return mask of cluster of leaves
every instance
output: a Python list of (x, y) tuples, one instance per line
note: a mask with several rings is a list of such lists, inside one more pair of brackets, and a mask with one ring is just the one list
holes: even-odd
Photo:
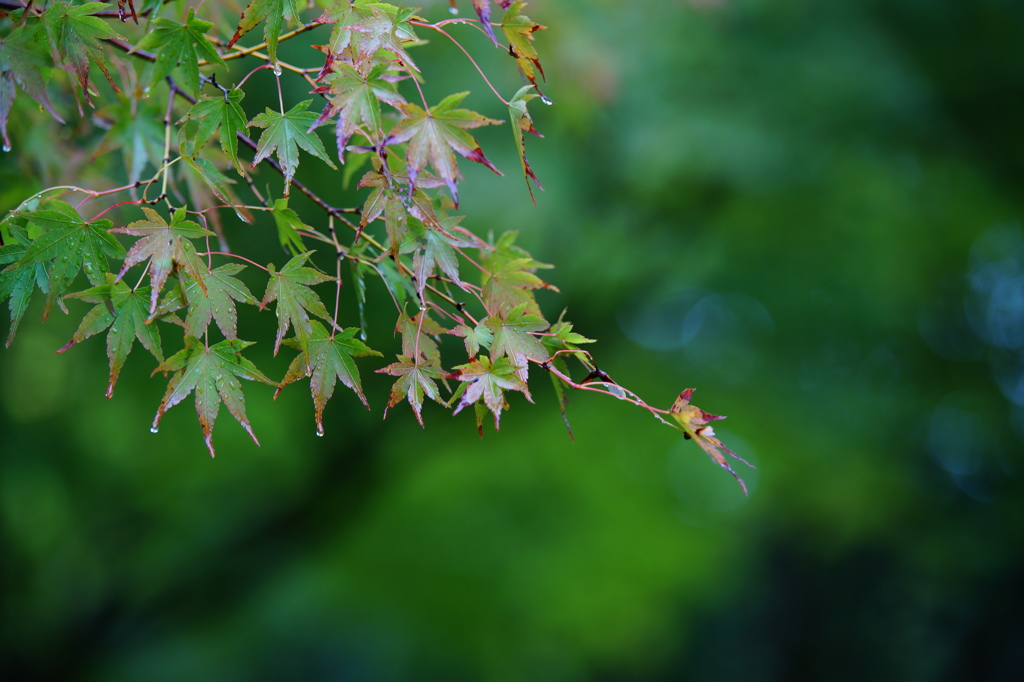
[[(514, 232), (488, 242), (463, 226), (459, 208), (460, 157), (497, 172), (471, 131), (504, 123), (463, 107), (468, 92), (450, 94), (432, 105), (422, 95), (423, 72), (410, 53), (427, 31), (455, 41), (447, 26), (473, 26), (513, 58), (526, 84), (507, 100), (486, 83), (507, 108), (526, 186), (540, 186), (526, 156), (524, 133), (539, 135), (528, 108), (544, 74), (533, 36), (544, 27), (527, 16), (522, 2), (474, 0), (475, 17), (429, 22), (417, 10), (369, 0), (338, 0), (308, 11), (293, 0), (252, 0), (231, 28), (198, 17), (206, 6), (120, 0), (116, 10), (102, 3), (51, 2), (45, 7), (0, 1), (0, 123), (5, 148), (10, 149), (9, 120), (19, 90), (63, 123), (47, 92), (68, 72), (64, 92), (72, 92), (84, 124), (109, 84), (108, 105), (90, 118), (108, 123), (93, 157), (121, 149), (125, 157), (123, 185), (99, 191), (60, 186), (32, 195), (0, 221), (0, 300), (9, 300), (12, 340), (36, 289), (45, 296), (43, 316), (71, 299), (93, 304), (63, 351), (105, 331), (110, 369), (108, 398), (136, 340), (170, 380), (152, 426), (155, 432), (165, 411), (194, 394), (197, 413), (211, 455), (213, 426), (222, 403), (256, 441), (246, 413), (241, 378), (282, 388), (308, 377), (318, 432), (323, 433), (324, 409), (340, 381), (367, 406), (356, 358), (383, 355), (366, 344), (365, 325), (344, 327), (338, 318), (343, 269), (361, 303), (370, 278), (381, 279), (394, 301), (401, 347), (394, 360), (375, 371), (395, 377), (385, 412), (406, 401), (421, 425), (427, 398), (458, 412), (472, 406), (480, 430), (489, 414), (496, 428), (513, 392), (530, 399), (530, 369), (543, 368), (551, 377), (564, 414), (566, 388), (602, 391), (671, 417), (719, 463), (729, 468), (703, 412), (687, 406), (660, 411), (613, 383), (579, 347), (590, 342), (561, 317), (552, 323), (542, 312), (535, 293), (555, 289), (537, 274), (547, 267), (517, 245)], [(275, 382), (243, 355), (252, 342), (239, 339), (237, 305), (275, 311), (274, 355), (285, 347), (296, 353), (283, 379)], [(232, 250), (233, 229), (221, 222), (224, 209), (248, 223), (256, 212), (269, 213), (289, 259), (284, 266), (262, 265)], [(340, 208), (310, 190), (295, 177), (306, 155), (355, 178), (362, 197), (356, 206)], [(278, 106), (253, 115), (243, 107), (245, 81), (263, 67), (272, 70), (278, 86)], [(280, 60), (280, 43), (322, 26), (331, 28), (312, 65), (300, 66)], [(324, 224), (308, 226), (288, 204), (296, 188), (324, 211)], [(312, 98), (285, 105), (281, 77), (303, 79), (322, 105), (318, 114)], [(259, 192), (251, 173), (267, 166), (282, 177), (281, 199)], [(465, 351), (462, 361), (442, 358), (442, 335), (461, 337)], [(250, 265), (262, 272), (267, 286), (261, 300), (250, 291), (242, 274)], [(329, 153), (317, 130), (332, 123), (335, 148)], [(567, 363), (575, 359), (588, 374), (584, 381), (573, 381)], [(129, 198), (96, 211), (96, 201), (120, 194)], [(181, 350), (165, 355), (164, 341), (172, 332)], [(334, 286), (333, 311), (324, 302), (322, 285)], [(261, 24), (263, 42), (242, 47)], [(93, 65), (106, 77), (102, 85), (90, 77)], [(257, 65), (246, 72), (231, 69), (232, 63)], [(242, 200), (234, 175), (249, 189)], [(83, 195), (73, 206), (67, 195)], [(77, 289), (83, 275), (90, 287)]]

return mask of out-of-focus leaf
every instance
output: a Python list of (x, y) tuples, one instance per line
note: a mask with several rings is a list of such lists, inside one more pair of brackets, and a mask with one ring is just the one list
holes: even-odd
[(46, 77), (49, 71), (44, 45), (38, 23), (26, 23), (16, 27), (7, 35), (0, 39), (0, 137), (2, 137), (4, 149), (9, 151), (12, 147), (7, 128), (9, 114), (16, 95), (16, 85), (41, 105), (60, 123), (64, 123), (63, 119), (55, 112), (46, 90)]
[(91, 104), (91, 99), (89, 78), (90, 62), (95, 63), (105, 75), (113, 88), (118, 90), (109, 73), (102, 47), (104, 39), (124, 39), (102, 19), (91, 15), (105, 8), (105, 3), (93, 2), (77, 5), (64, 2), (57, 2), (50, 5), (42, 15), (42, 20), (51, 43), (59, 57), (67, 63), (75, 73), (87, 101)]
[(276, 63), (278, 42), (283, 29), (285, 20), (296, 21), (299, 17), (300, 10), (296, 0), (251, 0), (242, 14), (236, 31), (226, 46), (230, 49), (240, 38), (251, 30), (266, 18), (264, 33), (267, 49), (271, 62)]

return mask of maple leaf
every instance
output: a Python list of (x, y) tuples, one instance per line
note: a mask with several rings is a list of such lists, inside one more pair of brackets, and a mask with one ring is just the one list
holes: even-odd
[(355, 392), (363, 404), (369, 409), (369, 405), (362, 390), (358, 369), (352, 358), (366, 356), (382, 356), (379, 352), (371, 349), (354, 336), (360, 329), (350, 328), (336, 332), (333, 336), (318, 321), (311, 321), (312, 332), (308, 344), (308, 357), (301, 353), (293, 361), (275, 394), (275, 399), (283, 387), (301, 378), (310, 376), (310, 388), (315, 407), (315, 416), (318, 435), (323, 435), (322, 415), (327, 402), (332, 397), (338, 380)]
[(48, 72), (38, 25), (27, 23), (17, 27), (6, 36), (0, 39), (0, 135), (3, 141), (3, 148), (8, 152), (12, 147), (7, 128), (9, 113), (16, 96), (16, 86), (39, 103), (58, 121), (63, 125), (64, 121), (55, 111), (46, 92), (45, 76)]
[(215, 235), (194, 222), (185, 220), (185, 208), (179, 208), (174, 213), (170, 224), (156, 211), (147, 207), (141, 207), (147, 218), (110, 231), (141, 237), (129, 250), (117, 278), (121, 279), (130, 267), (145, 260), (149, 260), (148, 266), (151, 282), (151, 300), (150, 311), (155, 313), (159, 295), (171, 272), (176, 269), (183, 269), (203, 286), (203, 274), (206, 269), (190, 240)]
[(737, 480), (746, 495), (748, 491), (745, 483), (731, 467), (723, 454), (723, 451), (734, 458), (753, 468), (751, 464), (724, 446), (722, 442), (716, 437), (713, 429), (708, 422), (725, 419), (725, 417), (710, 414), (693, 405), (689, 401), (695, 389), (690, 388), (683, 391), (678, 397), (670, 409), (670, 414), (673, 418), (682, 428), (687, 439), (693, 439), (709, 457), (727, 471)]
[(421, 413), (424, 396), (443, 404), (435, 381), (445, 377), (445, 372), (436, 361), (432, 361), (419, 356), (415, 361), (404, 355), (398, 355), (398, 361), (376, 371), (399, 377), (392, 388), (385, 412), (386, 418), (388, 410), (404, 400), (408, 400), (421, 427), (424, 425)]
[(116, 281), (114, 275), (107, 273), (108, 283), (69, 295), (69, 299), (74, 298), (97, 304), (85, 316), (69, 342), (56, 352), (62, 353), (84, 340), (110, 328), (107, 337), (107, 352), (110, 368), (110, 375), (106, 397), (111, 398), (120, 372), (137, 339), (161, 364), (164, 360), (157, 325), (147, 324), (149, 289), (145, 286), (132, 291), (124, 282)]
[(164, 361), (154, 372), (173, 373), (150, 430), (155, 433), (165, 412), (182, 401), (194, 390), (197, 413), (204, 435), (204, 440), (211, 456), (215, 456), (212, 440), (212, 431), (222, 402), (258, 446), (259, 444), (245, 413), (245, 403), (240, 379), (257, 381), (276, 386), (276, 382), (269, 379), (248, 360), (241, 356), (241, 351), (254, 343), (230, 338), (209, 347), (194, 336), (185, 336), (185, 348)]
[(336, 144), (339, 161), (344, 164), (344, 151), (353, 134), (360, 132), (373, 144), (379, 143), (383, 137), (380, 101), (396, 107), (406, 101), (394, 89), (394, 85), (384, 77), (389, 68), (389, 64), (378, 64), (365, 75), (347, 63), (334, 63), (332, 74), (327, 77), (328, 84), (314, 91), (328, 97), (328, 104), (310, 130), (336, 116)]
[(416, 9), (400, 8), (383, 3), (374, 3), (367, 6), (371, 13), (349, 27), (351, 31), (361, 34), (361, 38), (356, 46), (354, 59), (357, 63), (370, 61), (381, 48), (391, 53), (411, 72), (419, 72), (418, 68), (403, 47), (403, 43), (418, 40), (410, 23), (410, 19), (416, 19)]
[(412, 190), (411, 198), (399, 186), (404, 177), (394, 173), (385, 175), (377, 171), (368, 171), (360, 181), (358, 187), (373, 187), (362, 208), (358, 236), (367, 225), (383, 215), (386, 229), (389, 239), (389, 251), (392, 256), (397, 256), (409, 230), (409, 216), (426, 223), (438, 223), (431, 202), (422, 189), (441, 186), (442, 182), (427, 174), (419, 179), (419, 188)]
[(491, 331), (493, 336), (490, 348), (492, 360), (507, 356), (513, 365), (517, 367), (518, 376), (525, 382), (527, 378), (528, 368), (528, 360), (532, 359), (537, 362), (546, 362), (550, 356), (542, 343), (529, 332), (546, 331), (550, 326), (541, 316), (525, 312), (528, 304), (524, 303), (498, 317), (491, 315), (483, 322)]
[(257, 153), (249, 168), (254, 168), (257, 164), (276, 150), (279, 163), (284, 172), (285, 184), (284, 196), (289, 196), (290, 185), (299, 164), (299, 148), (319, 158), (329, 165), (332, 169), (337, 169), (328, 157), (321, 141), (314, 132), (317, 115), (307, 110), (313, 100), (307, 100), (297, 104), (286, 113), (276, 112), (267, 107), (266, 112), (258, 115), (250, 121), (249, 125), (265, 129), (258, 142)]
[(195, 96), (199, 96), (200, 84), (199, 59), (201, 55), (208, 63), (215, 63), (227, 68), (226, 64), (205, 35), (215, 24), (196, 18), (194, 8), (190, 8), (185, 23), (178, 23), (163, 17), (155, 19), (151, 24), (148, 34), (132, 50), (146, 49), (155, 52), (156, 57), (151, 82), (158, 82), (171, 74), (173, 70), (180, 67), (184, 82)]
[(157, 104), (156, 98), (137, 98), (135, 92), (118, 94), (117, 101), (99, 110), (95, 115), (97, 119), (114, 121), (101, 140), (91, 159), (121, 148), (124, 167), (131, 185), (139, 182), (147, 165), (156, 168), (161, 167), (164, 154), (165, 129), (162, 122), (164, 105)]
[(465, 284), (460, 280), (458, 259), (455, 248), (474, 247), (479, 245), (469, 240), (456, 238), (450, 231), (457, 227), (462, 217), (444, 217), (436, 227), (413, 223), (410, 232), (403, 242), (399, 253), (413, 253), (413, 270), (417, 292), (421, 295), (428, 281), (436, 270), (443, 272), (456, 286), (465, 289)]
[(530, 91), (535, 89), (531, 86), (523, 86), (509, 102), (509, 107), (515, 144), (521, 163), (527, 187), (532, 201), (536, 203), (530, 183), (531, 178), (539, 189), (543, 190), (526, 157), (523, 132), (529, 132), (539, 137), (543, 137), (536, 129), (527, 108), (527, 102), (540, 96)]
[(65, 2), (56, 2), (49, 6), (42, 15), (42, 21), (51, 43), (59, 57), (68, 62), (76, 74), (87, 101), (92, 105), (89, 80), (90, 62), (94, 62), (104, 74), (115, 91), (119, 90), (111, 78), (102, 51), (103, 40), (114, 39), (125, 39), (101, 19), (90, 15), (105, 8), (105, 2), (92, 2), (75, 6)]
[(437, 105), (426, 110), (412, 103), (402, 104), (398, 107), (406, 117), (392, 129), (386, 144), (408, 143), (406, 157), (410, 189), (415, 186), (417, 176), (429, 163), (448, 187), (452, 195), (456, 209), (458, 205), (456, 152), (465, 158), (481, 163), (499, 175), (503, 175), (485, 156), (475, 140), (466, 130), (483, 126), (499, 124), (503, 122), (491, 119), (466, 109), (455, 109), (469, 93), (465, 92), (447, 96)]
[(270, 60), (273, 64), (277, 62), (277, 50), (279, 39), (283, 29), (285, 20), (294, 21), (298, 19), (300, 11), (296, 0), (251, 0), (241, 15), (239, 23), (235, 33), (227, 45), (229, 49), (244, 35), (266, 18), (267, 22), (264, 28), (264, 35)]
[(271, 263), (268, 267), (270, 278), (265, 294), (260, 304), (260, 310), (264, 309), (270, 302), (277, 301), (276, 312), (278, 320), (278, 330), (275, 343), (274, 354), (278, 353), (282, 341), (289, 327), (294, 327), (296, 337), (305, 355), (309, 354), (309, 344), (313, 331), (309, 313), (330, 321), (332, 318), (319, 297), (309, 286), (335, 279), (315, 269), (303, 265), (313, 252), (309, 251), (295, 256), (278, 272)]
[(161, 303), (154, 315), (158, 317), (187, 307), (188, 311), (184, 322), (185, 334), (199, 338), (205, 334), (211, 322), (215, 321), (222, 334), (228, 339), (237, 339), (237, 312), (235, 301), (257, 306), (260, 302), (251, 294), (246, 285), (235, 277), (246, 267), (240, 264), (226, 264), (212, 270), (203, 269), (201, 282), (190, 277), (184, 287), (174, 291), (171, 296)]
[(305, 246), (297, 230), (309, 231), (311, 228), (302, 222), (298, 215), (293, 209), (289, 208), (287, 199), (277, 199), (271, 209), (271, 213), (275, 221), (278, 231), (279, 240), (283, 248), (290, 252), (292, 256), (296, 256), (305, 251)]
[(515, 58), (522, 75), (536, 88), (536, 76), (538, 71), (543, 79), (544, 73), (538, 54), (533, 44), (534, 32), (548, 28), (537, 23), (522, 13), (524, 2), (516, 1), (509, 5), (502, 19), (501, 25), (502, 29), (510, 43), (509, 52)]
[[(25, 263), (15, 267), (10, 267), (0, 270), (0, 301), (9, 297), (8, 305), (11, 315), (11, 326), (5, 344), (8, 348), (13, 341), (18, 327), (30, 302), (34, 290), (37, 286), (44, 294), (49, 292), (49, 265), (45, 263)], [(10, 234), (15, 243), (8, 243), (0, 248), (0, 265), (14, 263), (22, 259), (32, 242), (24, 228), (16, 225), (10, 225)]]
[(488, 274), (485, 275), (481, 292), (484, 299), (485, 306), (491, 315), (499, 315), (503, 309), (511, 309), (526, 303), (526, 312), (537, 315), (541, 314), (532, 291), (543, 288), (558, 291), (556, 287), (543, 281), (535, 273), (536, 269), (553, 267), (536, 261), (523, 249), (514, 245), (518, 232), (506, 232), (500, 239), (484, 260), (484, 266)]
[(316, 21), (325, 24), (334, 24), (330, 38), (326, 47), (328, 56), (323, 70), (318, 78), (327, 72), (335, 57), (349, 48), (353, 43), (354, 38), (356, 43), (361, 42), (362, 36), (358, 31), (353, 35), (353, 26), (363, 20), (371, 16), (377, 0), (356, 0), (352, 2), (341, 0), (326, 8), (323, 13)]
[(493, 339), (493, 332), (485, 325), (486, 319), (472, 328), (464, 324), (457, 325), (455, 328), (451, 329), (449, 333), (463, 338), (467, 353), (470, 358), (475, 357), (479, 352), (481, 348), (489, 348)]
[(386, 418), (387, 410), (404, 400), (408, 400), (422, 428), (423, 424), (421, 413), (423, 398), (428, 397), (440, 403), (442, 402), (435, 381), (444, 378), (445, 373), (440, 364), (440, 350), (436, 341), (431, 337), (444, 333), (445, 329), (428, 316), (426, 312), (422, 312), (412, 318), (404, 315), (399, 319), (395, 329), (402, 334), (402, 350), (397, 362), (376, 371), (400, 377), (393, 386), (385, 413)]
[(43, 231), (26, 249), (23, 256), (4, 271), (9, 272), (43, 263), (47, 264), (47, 296), (42, 319), (47, 317), (54, 301), (66, 291), (83, 268), (90, 283), (97, 284), (103, 283), (103, 275), (108, 269), (107, 256), (119, 258), (124, 255), (124, 249), (110, 233), (113, 223), (108, 220), (99, 220), (88, 223), (84, 221), (75, 209), (65, 202), (57, 200), (49, 200), (42, 203), (40, 209), (17, 215)]
[[(448, 378), (456, 379), (464, 383), (452, 398), (458, 401), (452, 415), (459, 413), (462, 409), (483, 399), (483, 404), (490, 410), (494, 417), (494, 427), (498, 430), (502, 410), (508, 406), (504, 396), (504, 390), (521, 391), (529, 401), (533, 402), (526, 384), (519, 375), (518, 368), (509, 359), (504, 357), (493, 360), (485, 356), (473, 359), (467, 364), (455, 367)], [(478, 418), (478, 429), (481, 422)]]
[(206, 144), (218, 129), (221, 147), (241, 175), (241, 165), (237, 154), (238, 132), (248, 132), (248, 122), (240, 103), (244, 96), (243, 92), (236, 88), (222, 96), (204, 97), (199, 100), (195, 104), (178, 123), (189, 121), (198, 122), (194, 134), (186, 135), (193, 148), (192, 157)]

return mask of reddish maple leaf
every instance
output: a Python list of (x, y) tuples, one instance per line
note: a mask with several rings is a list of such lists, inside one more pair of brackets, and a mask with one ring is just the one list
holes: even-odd
[(410, 192), (415, 186), (417, 176), (429, 163), (449, 188), (457, 208), (458, 196), (456, 185), (458, 174), (455, 153), (486, 166), (497, 174), (503, 175), (485, 156), (475, 140), (465, 130), (488, 125), (497, 125), (503, 121), (491, 119), (469, 110), (456, 108), (469, 93), (465, 92), (448, 96), (437, 105), (427, 110), (411, 103), (397, 105), (406, 117), (393, 128), (387, 141), (388, 145), (408, 142), (407, 157)]

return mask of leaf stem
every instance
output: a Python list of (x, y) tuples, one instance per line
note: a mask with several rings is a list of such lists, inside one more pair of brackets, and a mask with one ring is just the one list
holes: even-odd
[[(466, 49), (461, 45), (462, 44), (447, 32), (439, 27), (446, 23), (461, 23), (469, 21), (464, 19), (442, 21), (436, 24), (424, 23), (410, 21), (409, 23), (418, 26), (434, 30), (442, 34), (454, 43), (467, 58), (496, 97), (507, 106), (511, 106), (509, 102), (500, 95), (479, 65)], [(481, 31), (480, 27), (476, 27)]]

